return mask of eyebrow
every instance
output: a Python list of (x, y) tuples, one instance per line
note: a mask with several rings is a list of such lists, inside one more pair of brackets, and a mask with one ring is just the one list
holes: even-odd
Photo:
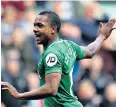
[(39, 22), (35, 23), (32, 24), (36, 25), (43, 25), (43, 26), (45, 25)]

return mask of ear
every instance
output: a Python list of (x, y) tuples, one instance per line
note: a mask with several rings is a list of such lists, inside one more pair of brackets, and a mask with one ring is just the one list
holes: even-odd
[(51, 27), (52, 33), (52, 34), (56, 32), (57, 30), (57, 25), (56, 27), (55, 25)]

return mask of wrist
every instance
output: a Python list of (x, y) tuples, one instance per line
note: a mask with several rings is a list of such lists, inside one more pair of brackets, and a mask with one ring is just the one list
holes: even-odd
[(104, 40), (103, 41), (107, 39), (106, 36), (105, 36), (102, 34), (99, 35), (100, 39)]
[(20, 93), (18, 93), (17, 99), (21, 99), (22, 98), (22, 94)]

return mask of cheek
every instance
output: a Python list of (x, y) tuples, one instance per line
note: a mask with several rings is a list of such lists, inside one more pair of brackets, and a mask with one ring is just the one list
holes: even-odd
[(51, 36), (51, 29), (50, 28), (46, 28), (45, 30), (45, 34), (49, 37)]
[(49, 38), (47, 34), (45, 33), (44, 33), (41, 38), (41, 42), (42, 40), (44, 42), (49, 40)]

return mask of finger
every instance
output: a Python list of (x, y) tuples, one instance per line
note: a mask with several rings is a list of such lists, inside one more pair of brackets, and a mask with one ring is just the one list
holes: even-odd
[(103, 23), (101, 21), (100, 23), (100, 28), (104, 27), (103, 26)]
[(8, 88), (6, 87), (4, 88), (1, 89), (3, 90), (8, 90)]
[(107, 24), (107, 25), (105, 26), (110, 27), (113, 22), (113, 20), (110, 20)]
[(1, 82), (1, 85), (4, 86), (8, 86), (11, 85), (7, 82)]
[(1, 84), (7, 84), (7, 82), (1, 82)]
[(5, 84), (1, 84), (1, 86), (7, 86)]
[(115, 20), (112, 20), (112, 22), (109, 26), (109, 27), (113, 27), (115, 23)]
[(7, 86), (7, 83), (5, 82), (1, 82), (1, 86)]
[(102, 25), (101, 24), (102, 27), (107, 25), (107, 23), (101, 23)]
[(113, 27), (116, 21), (115, 19), (113, 19), (109, 21), (107, 25), (109, 27)]

